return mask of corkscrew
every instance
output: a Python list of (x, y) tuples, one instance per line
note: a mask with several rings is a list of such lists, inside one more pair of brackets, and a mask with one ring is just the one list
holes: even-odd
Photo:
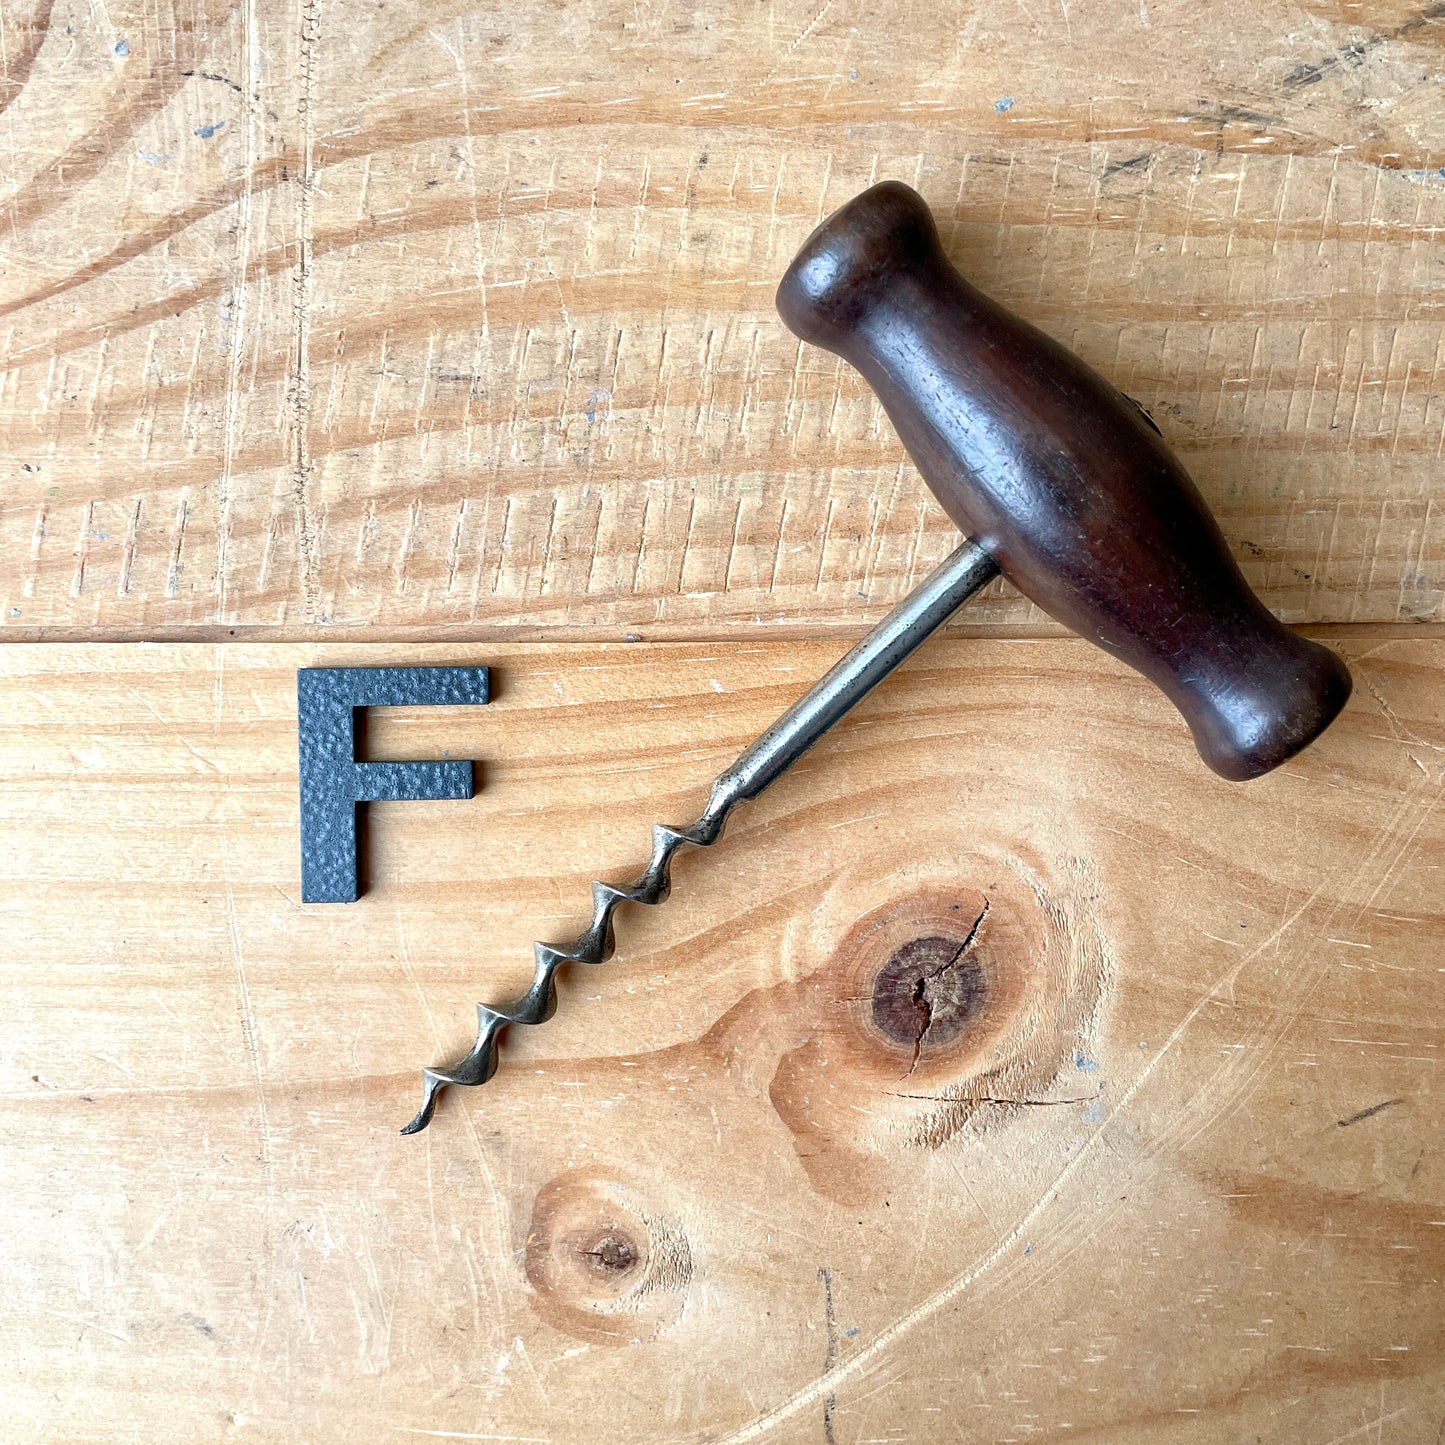
[(688, 827), (655, 826), (651, 862), (630, 886), (593, 883), (593, 921), (568, 947), (535, 944), (536, 971), (530, 989), (506, 1009), (479, 1005), (477, 1041), (463, 1059), (424, 1071), (424, 1103), (403, 1134), (426, 1128), (445, 1085), (483, 1085), (497, 1069), (499, 1036), (510, 1025), (544, 1023), (557, 1007), (556, 972), (565, 963), (600, 964), (615, 952), (614, 914), (622, 903), (656, 905), (669, 897), (671, 861), (680, 847), (715, 844), (736, 804), (756, 797), (931, 636), (966, 600), (1000, 572), (1044, 610), (1160, 686), (1181, 713), (1206, 764), (1226, 779), (1246, 781), (1278, 766), (1318, 736), (1345, 705), (1352, 683), (1338, 656), (1280, 625), (1251, 591), (1194, 484), (1144, 411), (1062, 346), (975, 290), (945, 257), (931, 213), (919, 194), (898, 182), (883, 182), (846, 204), (814, 230), (788, 268), (777, 294), (778, 311), (794, 333), (847, 359), (873, 387), (925, 482), (969, 538), (715, 780), (703, 813)]

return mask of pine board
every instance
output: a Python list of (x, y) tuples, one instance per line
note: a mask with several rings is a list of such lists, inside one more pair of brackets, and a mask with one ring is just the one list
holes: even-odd
[[(904, 5), (873, 0), (480, 6), (452, 1), (187, 0), (179, 5), (8, 0), (0, 16), (0, 591), (0, 623), (18, 637), (416, 636), (645, 639), (862, 629), (951, 548), (952, 535), (863, 384), (825, 354), (801, 349), (773, 315), (772, 287), (812, 224), (872, 180), (893, 175), (917, 184), (940, 215), (950, 252), (976, 282), (1078, 350), (1149, 409), (1192, 469), (1267, 603), (1290, 623), (1395, 623), (1440, 617), (1445, 534), (1432, 509), (1445, 439), (1441, 322), (1445, 312), (1445, 72), (1439, 4), (1168, 0)], [(980, 629), (1038, 627), (1044, 619), (999, 585), (973, 612)]]
[[(591, 876), (624, 877), (643, 860), (649, 823), (691, 817), (712, 774), (837, 654), (838, 645), (36, 645), (0, 649), (0, 1119), (1, 1438), (101, 1442), (475, 1439), (596, 1445), (824, 1441), (1436, 1441), (1445, 1413), (1439, 995), (1445, 646), (1426, 640), (1347, 645), (1358, 691), (1342, 721), (1311, 751), (1262, 782), (1231, 786), (1205, 772), (1160, 696), (1082, 642), (934, 642), (705, 852), (683, 857), (666, 907), (623, 913), (615, 961), (565, 985), (557, 1018), (508, 1042), (501, 1072), (483, 1091), (454, 1091), (423, 1136), (397, 1136), (419, 1099), (418, 1069), (466, 1046), (472, 1001), (504, 999), (529, 977), (528, 940), (567, 937), (584, 919)], [(498, 697), (488, 708), (373, 714), (370, 756), (480, 758), (482, 786), (473, 801), (373, 807), (367, 896), (350, 907), (299, 904), (293, 671), (313, 663), (491, 663)]]

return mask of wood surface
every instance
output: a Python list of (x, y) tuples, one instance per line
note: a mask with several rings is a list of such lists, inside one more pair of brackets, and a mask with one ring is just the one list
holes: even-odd
[[(1433, 507), (1445, 454), (1445, 10), (1428, 0), (981, 0), (969, 6), (852, 0), (515, 0), (0, 0), (0, 640), (0, 1158), (0, 1442), (507, 1440), (532, 1445), (1080, 1441), (1439, 1443), (1445, 1424), (1440, 1032), (1445, 530)], [(1282, 772), (1243, 788), (1212, 778), (1159, 694), (1053, 625), (1001, 585), (912, 663), (706, 853), (682, 858), (667, 907), (623, 914), (617, 960), (565, 985), (557, 1019), (511, 1042), (485, 1091), (453, 1090), (424, 1136), (395, 1135), (420, 1100), (419, 1069), (467, 1046), (476, 999), (505, 1000), (530, 977), (530, 940), (572, 936), (596, 875), (624, 879), (644, 861), (650, 823), (690, 818), (710, 777), (956, 540), (859, 378), (782, 328), (772, 289), (816, 220), (883, 176), (915, 184), (940, 218), (946, 252), (982, 289), (1071, 347), (1147, 408), (1195, 477), (1266, 605), (1346, 655), (1358, 686), (1342, 722)], [(489, 662), (498, 699), (485, 709), (373, 716), (371, 756), (480, 758), (475, 800), (372, 808), (364, 900), (346, 908), (299, 905), (294, 669), (309, 663)]]
[[(0, 649), (0, 923), (4, 939), (0, 1439), (74, 1441), (451, 1439), (536, 1442), (1195, 1441), (1434, 1442), (1445, 1418), (1440, 1277), (1445, 1240), (1440, 1093), (1445, 644), (1405, 639), (1345, 649), (1360, 686), (1341, 722), (1295, 762), (1249, 786), (1214, 779), (1161, 696), (1082, 641), (939, 641), (915, 658), (708, 851), (683, 857), (666, 907), (623, 912), (616, 960), (566, 984), (556, 1019), (511, 1041), (485, 1090), (451, 1090), (426, 1134), (397, 1136), (419, 1100), (419, 1070), (469, 1043), (474, 1000), (504, 998), (530, 978), (529, 940), (569, 935), (586, 914), (591, 876), (624, 877), (644, 859), (649, 823), (692, 816), (714, 771), (837, 653), (838, 645), (37, 645)], [(488, 708), (370, 714), (370, 757), (477, 757), (484, 784), (473, 801), (373, 807), (367, 895), (353, 907), (299, 905), (294, 669), (312, 663), (490, 662), (498, 699)]]
[[(1445, 526), (1432, 509), (1445, 441), (1441, 324), (1445, 311), (1445, 14), (1422, 1), (986, 0), (971, 6), (851, 0), (469, 4), (298, 0), (7, 0), (0, 14), (0, 456), (0, 619), (14, 636), (216, 637), (232, 628), (597, 639), (855, 627), (878, 615), (951, 546), (951, 529), (909, 468), (876, 402), (837, 360), (800, 347), (773, 314), (772, 288), (813, 223), (872, 180), (893, 175), (918, 186), (942, 219), (949, 253), (978, 285), (1073, 347), (1150, 410), (1215, 507), (1254, 584), (1285, 621), (1387, 623), (1438, 618), (1445, 576)], [(972, 611), (974, 627), (1031, 626), (1041, 616), (1001, 591)]]

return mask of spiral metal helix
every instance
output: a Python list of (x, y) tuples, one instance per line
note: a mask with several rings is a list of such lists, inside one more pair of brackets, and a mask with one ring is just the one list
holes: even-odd
[(670, 869), (673, 856), (682, 845), (709, 847), (721, 836), (726, 818), (737, 799), (731, 797), (715, 813), (716, 793), (706, 812), (686, 830), (660, 824), (653, 827), (653, 853), (648, 867), (630, 886), (620, 887), (596, 880), (592, 884), (594, 910), (591, 925), (566, 948), (535, 942), (536, 973), (528, 991), (504, 1009), (478, 1004), (478, 1031), (474, 1047), (455, 1064), (423, 1070), (424, 1101), (416, 1117), (400, 1131), (403, 1135), (419, 1132), (431, 1122), (441, 1088), (449, 1084), (478, 1086), (487, 1082), (497, 1069), (499, 1035), (509, 1024), (537, 1025), (550, 1019), (557, 1006), (556, 972), (565, 962), (598, 965), (612, 958), (616, 948), (613, 915), (623, 902), (655, 905), (666, 901), (671, 891)]
[(997, 566), (983, 548), (967, 539), (839, 662), (714, 781), (707, 807), (689, 828), (654, 825), (651, 862), (629, 887), (593, 882), (594, 913), (589, 927), (566, 948), (535, 942), (536, 971), (528, 991), (503, 1010), (479, 1003), (477, 1038), (469, 1053), (454, 1063), (423, 1070), (423, 1105), (401, 1134), (414, 1134), (426, 1128), (434, 1116), (440, 1091), (449, 1084), (474, 1086), (486, 1083), (497, 1069), (499, 1034), (511, 1024), (538, 1025), (551, 1017), (557, 1005), (556, 972), (564, 963), (601, 964), (615, 954), (614, 915), (621, 903), (659, 904), (669, 896), (671, 859), (682, 845), (708, 847), (719, 839), (734, 806), (759, 794), (940, 627), (957, 608), (997, 574)]

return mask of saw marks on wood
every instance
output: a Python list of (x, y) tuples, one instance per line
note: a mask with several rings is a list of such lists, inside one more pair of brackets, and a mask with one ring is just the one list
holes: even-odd
[[(530, 940), (569, 936), (587, 915), (589, 879), (627, 877), (644, 859), (651, 822), (693, 816), (713, 773), (833, 660), (840, 645), (30, 646), (0, 651), (0, 933), (8, 1024), (0, 1075), (7, 1210), (0, 1279), (9, 1370), (0, 1434), (76, 1440), (501, 1438), (555, 1442), (969, 1440), (1435, 1440), (1445, 1411), (1438, 1297), (1445, 1203), (1438, 1139), (1442, 648), (1430, 640), (1350, 645), (1356, 698), (1320, 744), (1264, 781), (1232, 786), (1206, 773), (1171, 708), (1143, 683), (1080, 642), (938, 642), (907, 665), (705, 852), (683, 854), (665, 907), (622, 911), (614, 961), (564, 978), (557, 1017), (506, 1041), (499, 1075), (482, 1090), (451, 1090), (423, 1136), (398, 1137), (420, 1096), (420, 1068), (467, 1047), (475, 999), (504, 1000), (531, 979)], [(371, 807), (366, 896), (347, 908), (299, 904), (294, 669), (311, 664), (487, 663), (496, 670), (490, 707), (372, 712), (369, 756), (478, 758), (474, 800)]]
[[(1149, 409), (1195, 474), (1265, 600), (1290, 622), (1392, 622), (1438, 616), (1445, 544), (1432, 502), (1445, 436), (1441, 341), (1445, 138), (1439, 7), (1129, 5), (930, 7), (865, 4), (514, 7), (206, 0), (174, 15), (131, 4), (71, 9), (22, 0), (1, 17), (0, 334), (2, 622), (24, 637), (55, 628), (195, 635), (198, 628), (346, 628), (651, 638), (755, 627), (862, 628), (949, 550), (952, 535), (859, 378), (785, 333), (770, 300), (785, 264), (815, 221), (875, 178), (915, 183), (940, 215), (950, 253), (973, 280), (1080, 352)], [(973, 611), (982, 627), (1039, 623), (1022, 599), (997, 587)]]

